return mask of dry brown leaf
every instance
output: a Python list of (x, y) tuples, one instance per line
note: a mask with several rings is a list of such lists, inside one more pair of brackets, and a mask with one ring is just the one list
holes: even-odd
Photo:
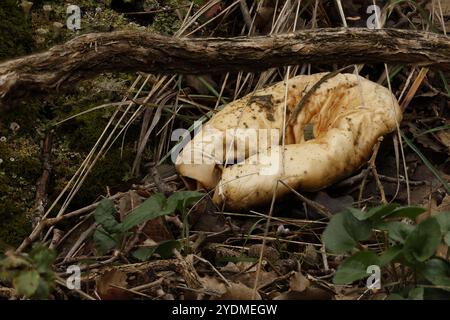
[[(263, 259), (268, 260), (266, 261), (274, 262), (278, 260), (279, 258), (279, 254), (277, 250), (269, 246), (265, 245), (264, 247), (263, 254)], [(248, 252), (248, 256), (250, 257), (259, 258), (260, 257), (263, 246), (262, 244), (255, 244), (251, 246), (250, 245)]]
[(426, 4), (426, 8), (431, 11), (435, 11), (433, 12), (438, 16), (440, 16), (441, 10), (444, 17), (446, 16), (450, 16), (450, 1), (448, 0), (438, 0), (436, 1), (431, 1)]
[(96, 290), (98, 294), (102, 299), (107, 300), (115, 300), (126, 299), (130, 297), (130, 292), (117, 287), (127, 288), (127, 275), (123, 272), (116, 269), (112, 269), (105, 272), (99, 277), (96, 280)]
[(227, 289), (226, 285), (215, 277), (207, 276), (200, 278), (200, 281), (203, 285), (204, 289), (217, 295), (220, 296), (226, 293)]
[(291, 291), (302, 292), (306, 290), (310, 285), (310, 282), (302, 273), (298, 272), (294, 272), (293, 276), (290, 277), (289, 283), (290, 289)]
[(436, 134), (437, 137), (441, 143), (447, 147), (447, 152), (450, 152), (450, 134), (449, 130), (444, 130), (446, 131), (438, 131)]
[[(241, 283), (249, 287), (253, 288), (255, 284), (256, 276), (256, 271), (252, 271), (254, 272), (248, 272), (240, 273), (229, 277), (232, 281)], [(278, 278), (277, 274), (275, 272), (271, 271), (269, 272), (265, 271), (261, 271), (259, 275), (258, 287), (261, 287), (273, 282), (274, 280)]]
[(301, 292), (295, 291), (290, 291), (282, 293), (274, 298), (273, 300), (332, 300), (333, 294), (329, 291), (316, 286), (310, 286), (305, 290)]
[(245, 285), (241, 283), (231, 283), (224, 294), (218, 298), (213, 299), (216, 300), (253, 300), (251, 299), (258, 300), (262, 300), (262, 299), (259, 293), (257, 291), (255, 297), (253, 297), (253, 289), (248, 287)]

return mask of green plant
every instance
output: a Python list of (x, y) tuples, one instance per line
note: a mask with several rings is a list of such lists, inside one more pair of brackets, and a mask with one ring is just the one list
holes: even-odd
[[(163, 194), (159, 193), (153, 195), (146, 200), (138, 207), (131, 212), (124, 218), (122, 222), (118, 222), (115, 217), (116, 212), (113, 201), (109, 199), (102, 200), (94, 212), (94, 217), (99, 226), (94, 234), (94, 240), (98, 254), (105, 254), (111, 250), (119, 247), (124, 241), (127, 236), (131, 234), (131, 230), (136, 226), (156, 218), (178, 212), (184, 213), (186, 207), (203, 197), (202, 193), (191, 191), (179, 191), (166, 198)], [(135, 258), (141, 260), (148, 260), (155, 252), (163, 257), (170, 257), (174, 248), (180, 248), (180, 243), (175, 240), (170, 240), (151, 247), (142, 247), (131, 253)]]
[(4, 281), (11, 282), (18, 295), (28, 298), (35, 298), (42, 299), (48, 297), (54, 285), (54, 274), (51, 267), (56, 255), (54, 251), (44, 246), (40, 245), (34, 247), (28, 255), (22, 254), (16, 254), (12, 251), (6, 252), (4, 257), (0, 261), (0, 281)]
[[(349, 284), (368, 276), (367, 269), (371, 264), (387, 269), (390, 265), (395, 274), (399, 263), (405, 275), (413, 275), (406, 278), (414, 280), (408, 283), (407, 279), (403, 279), (404, 287), (408, 290), (407, 297), (412, 298), (423, 297), (423, 288), (425, 293), (440, 289), (450, 292), (450, 262), (436, 256), (437, 247), (443, 242), (450, 244), (450, 212), (441, 213), (428, 218), (415, 226), (403, 220), (413, 220), (426, 210), (418, 207), (401, 207), (395, 203), (372, 208), (366, 211), (351, 208), (334, 216), (329, 223), (323, 235), (323, 240), (328, 250), (336, 254), (352, 254), (341, 263), (337, 269), (333, 279), (334, 284)], [(377, 250), (369, 250), (372, 246), (364, 246), (361, 242), (377, 239), (381, 235), (388, 241), (383, 241), (384, 245), (380, 245)]]

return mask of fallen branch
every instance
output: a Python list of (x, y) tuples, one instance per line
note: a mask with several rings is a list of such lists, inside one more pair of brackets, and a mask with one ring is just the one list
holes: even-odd
[(349, 29), (336, 28), (302, 31), (294, 33), (270, 36), (229, 38), (182, 38), (168, 37), (141, 31), (125, 31), (87, 34), (77, 37), (66, 43), (55, 47), (45, 52), (0, 63), (0, 96), (2, 105), (11, 105), (20, 98), (34, 92), (52, 93), (62, 86), (72, 85), (76, 82), (104, 72), (131, 72), (201, 74), (217, 72), (256, 71), (276, 67), (306, 63), (396, 63), (435, 67), (445, 71), (450, 71), (450, 38), (440, 34), (417, 31), (390, 29), (374, 30), (359, 28)]

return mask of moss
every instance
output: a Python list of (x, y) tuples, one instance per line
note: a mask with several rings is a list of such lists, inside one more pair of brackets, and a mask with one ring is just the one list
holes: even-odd
[[(95, 32), (107, 32), (120, 29), (135, 29), (139, 27), (135, 24), (131, 23), (121, 15), (109, 8), (109, 1), (103, 3), (91, 0), (85, 0), (75, 3), (81, 8), (81, 30), (74, 32), (66, 28), (67, 10), (68, 3), (55, 3), (48, 1), (42, 1), (41, 4), (34, 4), (32, 14), (32, 21), (34, 32), (34, 38), (37, 49), (42, 50), (50, 47), (59, 43), (65, 42), (80, 34)], [(52, 10), (46, 13), (42, 8), (44, 4), (50, 4)], [(55, 24), (61, 26), (56, 29)]]
[(153, 23), (151, 26), (151, 29), (163, 34), (173, 35), (180, 28), (181, 24), (181, 23), (178, 17), (172, 13), (159, 13), (155, 15)]
[(13, 246), (17, 245), (30, 230), (30, 212), (34, 204), (35, 184), (41, 172), (41, 164), (39, 160), (39, 146), (31, 142), (27, 139), (10, 137), (7, 141), (0, 142), (0, 159), (2, 159), (0, 165), (0, 241)]
[[(34, 202), (37, 181), (42, 173), (42, 165), (40, 159), (40, 145), (44, 130), (48, 129), (55, 121), (65, 119), (70, 116), (106, 103), (120, 101), (134, 79), (132, 75), (117, 74), (111, 75), (105, 74), (93, 79), (84, 81), (62, 95), (32, 98), (22, 102), (1, 116), (0, 123), (0, 187), (0, 252), (5, 245), (17, 246), (30, 231), (30, 215)], [(115, 108), (106, 108), (78, 117), (55, 128), (55, 136), (52, 152), (52, 174), (48, 190), (48, 195), (50, 204), (56, 198), (76, 171), (100, 135)], [(35, 39), (39, 37), (43, 41), (33, 47), (20, 49), (20, 44), (33, 44), (33, 39), (27, 42), (14, 33), (15, 44), (13, 52), (8, 52), (8, 57), (28, 53), (31, 48), (39, 50), (67, 40), (77, 35), (64, 27), (56, 33), (53, 26), (56, 21), (65, 25), (65, 9), (67, 4), (60, 1), (34, 1), (30, 19), (23, 16), (15, 1), (0, 1), (0, 35), (3, 39), (9, 35), (10, 30), (3, 18), (7, 4), (12, 5), (25, 21), (35, 31), (27, 33), (29, 38), (32, 33)], [(92, 203), (97, 197), (106, 193), (106, 186), (114, 187), (121, 184), (129, 174), (130, 166), (134, 158), (134, 141), (139, 133), (139, 126), (133, 126), (128, 130), (122, 157), (120, 150), (121, 139), (112, 147), (106, 156), (96, 164), (68, 209), (78, 208)], [(82, 8), (82, 29), (80, 33), (118, 29), (137, 28), (138, 26), (130, 23), (120, 15), (108, 8), (108, 1), (83, 0), (76, 3)], [(50, 15), (44, 13), (41, 6), (45, 4), (51, 4), (53, 9)], [(14, 132), (9, 128), (12, 122), (19, 124), (20, 129)], [(0, 43), (0, 54), (5, 47), (4, 43)]]
[(33, 47), (33, 42), (31, 25), (30, 21), (19, 6), (16, 0), (2, 0), (0, 3), (0, 60), (30, 53)]

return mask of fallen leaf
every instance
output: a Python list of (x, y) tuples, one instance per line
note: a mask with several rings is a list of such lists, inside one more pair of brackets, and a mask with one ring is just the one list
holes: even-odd
[(312, 286), (301, 292), (295, 291), (290, 291), (282, 293), (272, 300), (331, 300), (333, 296), (332, 292), (329, 291), (316, 286)]
[(223, 295), (218, 298), (212, 300), (262, 300), (261, 296), (257, 291), (254, 297), (253, 294), (253, 288), (250, 288), (245, 285), (241, 283), (231, 283), (229, 287), (227, 287), (226, 291)]
[(96, 290), (98, 294), (102, 299), (107, 300), (117, 300), (126, 299), (130, 297), (130, 292), (117, 287), (127, 288), (127, 275), (123, 272), (119, 270), (115, 269), (111, 269), (102, 274), (100, 277), (96, 279)]
[(310, 286), (310, 282), (302, 273), (298, 272), (294, 272), (294, 275), (290, 278), (289, 282), (289, 286), (291, 291), (303, 292), (304, 291)]

